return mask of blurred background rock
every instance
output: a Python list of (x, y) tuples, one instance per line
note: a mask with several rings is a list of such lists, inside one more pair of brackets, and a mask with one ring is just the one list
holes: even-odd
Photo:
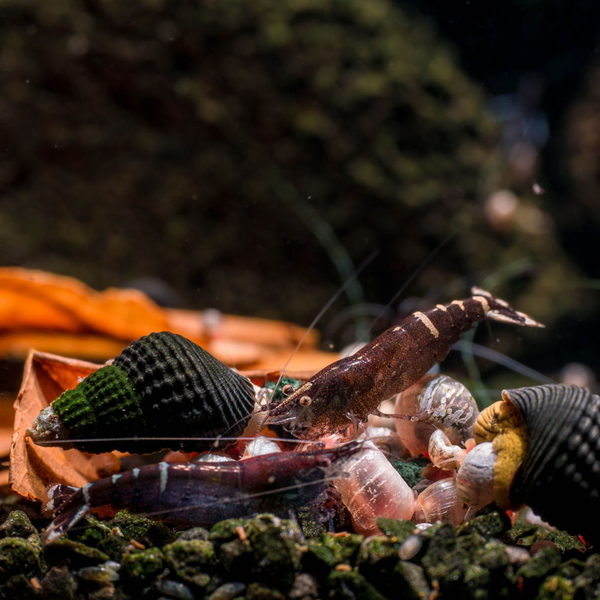
[[(482, 284), (549, 326), (544, 332), (526, 333), (508, 328), (480, 329), (476, 338), (554, 377), (566, 363), (578, 361), (598, 374), (598, 285), (599, 70), (593, 59), (599, 29), (600, 5), (580, 0), (570, 4), (525, 0), (478, 4), (419, 0), (403, 4), (387, 0), (241, 0), (192, 2), (71, 0), (60, 2), (4, 0), (0, 15), (0, 264), (43, 269), (76, 277), (97, 289), (136, 281), (159, 291), (161, 303), (308, 323), (372, 250), (380, 252), (320, 323), (327, 344), (346, 345), (378, 314), (384, 315), (375, 332), (414, 307), (411, 296), (433, 303), (465, 296), (470, 285)], [(418, 268), (424, 267), (389, 311), (383, 307)], [(479, 369), (494, 369), (490, 363), (479, 361)]]

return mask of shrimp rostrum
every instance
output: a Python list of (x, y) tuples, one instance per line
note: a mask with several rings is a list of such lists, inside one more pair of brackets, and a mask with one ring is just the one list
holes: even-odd
[(479, 288), (472, 288), (472, 297), (437, 306), (425, 312), (415, 312), (398, 325), (389, 329), (351, 356), (338, 360), (321, 371), (269, 411), (268, 422), (281, 424), (299, 438), (316, 439), (324, 435), (345, 430), (353, 423), (366, 421), (369, 415), (376, 412), (380, 403), (416, 383), (433, 366), (444, 359), (462, 334), (471, 329), (477, 322), (488, 319), (523, 326), (544, 326), (523, 313), (517, 311), (504, 301)]
[(283, 512), (299, 508), (319, 499), (332, 479), (341, 476), (346, 459), (361, 450), (362, 443), (350, 442), (333, 448), (318, 447), (305, 451), (275, 453), (227, 463), (198, 463), (172, 464), (164, 462), (135, 469), (87, 484), (79, 489), (61, 485), (55, 486), (49, 490), (50, 501), (47, 508), (54, 511), (54, 519), (44, 534), (45, 541), (50, 542), (71, 528), (92, 509), (109, 506), (114, 509), (126, 508), (135, 513), (140, 513), (179, 527), (209, 526), (224, 519), (247, 516), (261, 512)]

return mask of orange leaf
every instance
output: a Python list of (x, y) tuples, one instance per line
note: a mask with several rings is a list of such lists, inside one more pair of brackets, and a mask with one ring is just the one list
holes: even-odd
[(66, 450), (35, 445), (26, 436), (26, 431), (42, 409), (46, 407), (66, 389), (73, 389), (81, 379), (97, 369), (99, 365), (38, 352), (31, 351), (26, 361), (22, 385), (15, 404), (15, 422), (10, 457), (10, 468), (9, 481), (13, 490), (32, 500), (47, 501), (46, 488), (50, 484), (61, 483), (79, 487), (96, 478), (96, 472), (88, 456), (76, 450)]

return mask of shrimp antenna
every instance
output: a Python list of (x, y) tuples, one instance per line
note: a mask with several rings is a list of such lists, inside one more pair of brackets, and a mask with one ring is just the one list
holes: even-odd
[(466, 340), (460, 340), (453, 345), (453, 349), (463, 352), (467, 351), (474, 355), (491, 361), (508, 368), (517, 373), (525, 376), (541, 384), (554, 384), (556, 381), (537, 371), (497, 351), (482, 345)]
[(344, 283), (335, 293), (319, 312), (313, 320), (300, 340), (292, 353), (286, 362), (275, 385), (276, 390), (283, 377), (285, 371), (288, 365), (300, 348), (306, 338), (322, 317), (345, 290), (379, 254), (379, 250), (374, 250), (359, 266), (348, 278)]
[[(451, 233), (441, 242), (430, 253), (426, 258), (408, 278), (384, 307), (382, 311), (382, 314), (402, 295), (409, 286), (423, 271), (433, 260), (438, 253), (457, 235), (461, 232), (462, 228), (459, 227)], [(367, 331), (356, 340), (353, 350), (362, 342), (368, 339), (375, 325), (381, 320), (382, 317), (380, 313), (373, 321)]]
[[(177, 442), (188, 441), (197, 442), (206, 441), (213, 441), (217, 442), (224, 441), (228, 442), (243, 441), (253, 441), (257, 439), (256, 437), (226, 437), (222, 436), (210, 437), (183, 437), (171, 436), (159, 437), (137, 436), (129, 437), (91, 438), (65, 439), (57, 439), (34, 442), (37, 446), (54, 446), (58, 443), (68, 443), (74, 445), (86, 443), (102, 443), (116, 441), (161, 441), (168, 442), (173, 441)], [(291, 438), (287, 438), (269, 437), (268, 439), (273, 441), (294, 444), (320, 444), (321, 442), (317, 440), (299, 440)]]

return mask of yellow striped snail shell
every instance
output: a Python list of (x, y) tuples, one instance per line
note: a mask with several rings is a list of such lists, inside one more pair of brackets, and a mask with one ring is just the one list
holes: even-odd
[(503, 400), (492, 405), (481, 413), (475, 426), (475, 438), (478, 444), (466, 457), (457, 475), (457, 491), (464, 501), (473, 506), (482, 506), (492, 500), (502, 509), (516, 510), (526, 504), (546, 522), (592, 541), (600, 539), (600, 522), (593, 517), (600, 493), (600, 398), (587, 389), (563, 385), (543, 385), (502, 391)]
[[(226, 435), (231, 438), (242, 434), (255, 408), (255, 398), (252, 383), (219, 361), (199, 346), (182, 336), (169, 332), (160, 332), (145, 336), (126, 347), (114, 361), (88, 376), (72, 390), (67, 390), (37, 417), (28, 432), (33, 442), (91, 452), (118, 450), (139, 453), (155, 452), (166, 447), (190, 451), (210, 448), (214, 442), (200, 439)], [(133, 436), (144, 438), (173, 438), (169, 440), (135, 440)], [(182, 441), (177, 438), (195, 438)]]

